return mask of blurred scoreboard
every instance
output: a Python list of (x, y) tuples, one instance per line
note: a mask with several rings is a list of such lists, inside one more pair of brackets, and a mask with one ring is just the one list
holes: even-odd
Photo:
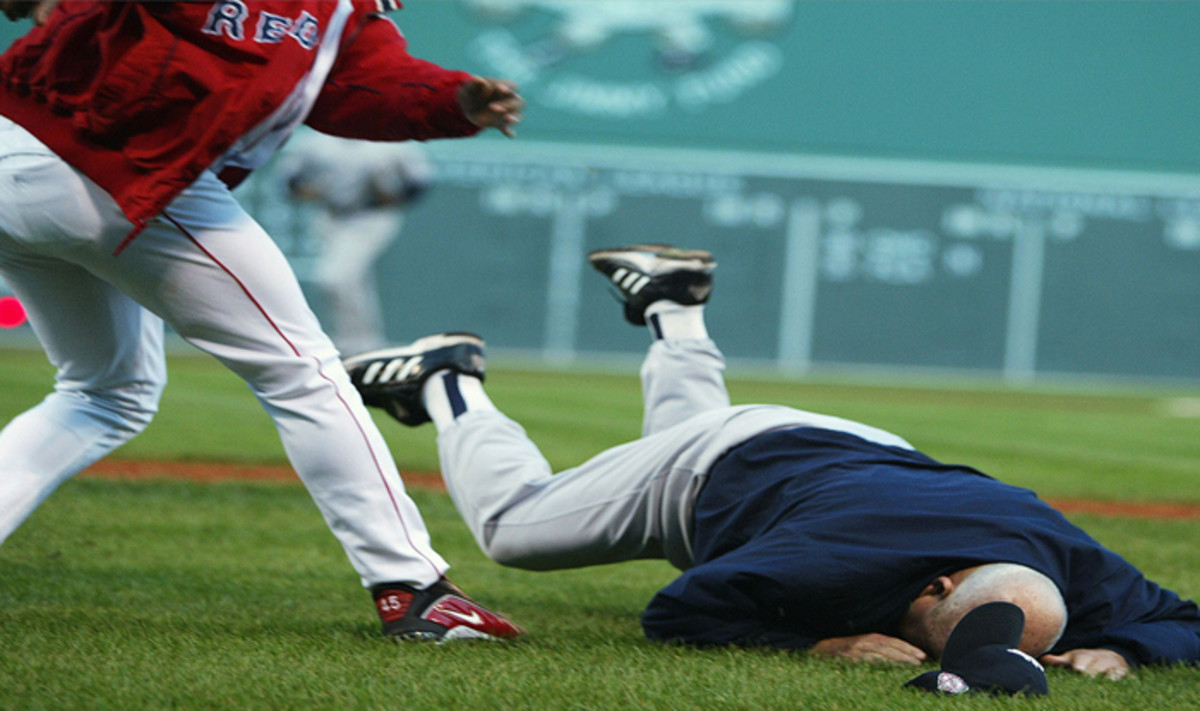
[[(444, 329), (477, 330), (496, 346), (535, 350), (554, 360), (568, 360), (582, 353), (641, 352), (646, 336), (624, 325), (602, 278), (585, 264), (590, 249), (641, 242), (667, 242), (715, 251), (717, 295), (709, 309), (710, 328), (730, 357), (769, 361), (787, 371), (837, 366), (998, 372), (1018, 382), (1039, 373), (1200, 378), (1200, 180), (1184, 176), (1082, 172), (925, 163), (612, 148), (481, 140), (433, 144), (439, 182), (409, 217), (401, 243), (380, 267), (392, 334), (406, 338)], [(298, 234), (291, 211), (278, 209), (281, 224), (268, 228), (277, 234)]]

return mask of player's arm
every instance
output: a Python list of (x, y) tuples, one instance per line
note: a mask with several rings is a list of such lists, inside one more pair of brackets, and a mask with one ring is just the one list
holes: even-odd
[(802, 634), (765, 615), (761, 605), (716, 567), (700, 566), (690, 570), (656, 595), (646, 609), (642, 621), (646, 637), (657, 641), (680, 642), (702, 646), (769, 646), (783, 649), (808, 650), (814, 654), (857, 661), (909, 664), (921, 664), (927, 657), (922, 650), (900, 639), (877, 633), (822, 639)]
[(51, 11), (59, 4), (60, 0), (38, 0), (30, 1), (8, 0), (0, 0), (0, 8), (9, 20), (15, 21), (31, 17), (36, 25), (44, 24)]
[[(1200, 619), (1161, 619), (1144, 622), (1130, 623), (1108, 629), (1094, 639), (1086, 640), (1067, 650), (1043, 656), (1042, 661), (1049, 665), (1066, 667), (1090, 676), (1104, 676), (1114, 679), (1123, 677), (1134, 667), (1146, 665), (1200, 664)], [(1188, 611), (1190, 603), (1183, 603), (1181, 614), (1195, 615)]]
[(360, 26), (348, 34), (329, 77), (306, 123), (322, 132), (344, 137), (377, 140), (424, 139), (470, 136), (489, 126), (511, 135), (514, 124), (520, 120), (523, 101), (511, 82), (474, 76), (465, 72), (449, 70), (409, 55), (406, 41), (394, 24), (386, 16), (374, 15), (366, 17)]
[(754, 585), (753, 581), (739, 580), (739, 574), (722, 559), (690, 569), (654, 596), (644, 612), (642, 619), (643, 630), (648, 638), (655, 641), (678, 642), (701, 646), (769, 646), (796, 650), (807, 649), (819, 640), (787, 628), (765, 613), (749, 591)]
[[(823, 639), (815, 634), (808, 634), (781, 611), (781, 600), (795, 598), (788, 592), (810, 587), (803, 575), (821, 566), (798, 568), (793, 564), (798, 554), (791, 541), (778, 548), (778, 542), (767, 537), (747, 544), (717, 559), (690, 569), (654, 597), (643, 615), (643, 627), (648, 638), (663, 641), (676, 641), (699, 645), (770, 646), (783, 649), (806, 650), (818, 655), (861, 661), (919, 664), (927, 658), (923, 651), (901, 639), (877, 633)], [(780, 538), (791, 538), (792, 533), (780, 531)]]

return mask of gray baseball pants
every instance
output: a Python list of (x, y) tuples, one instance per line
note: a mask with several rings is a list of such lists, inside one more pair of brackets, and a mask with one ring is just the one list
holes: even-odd
[(450, 494), (484, 553), (501, 564), (537, 571), (605, 564), (641, 558), (664, 558), (682, 570), (694, 565), (691, 542), (694, 504), (712, 466), (723, 453), (760, 433), (799, 426), (812, 426), (849, 432), (884, 444), (911, 447), (906, 441), (888, 432), (842, 419), (775, 405), (731, 406), (723, 378), (724, 357), (710, 339), (654, 340), (641, 369), (644, 405), (643, 438), (606, 450), (578, 466), (556, 474), (519, 425), (498, 411), (468, 411), (439, 433), (438, 444), (442, 469)]

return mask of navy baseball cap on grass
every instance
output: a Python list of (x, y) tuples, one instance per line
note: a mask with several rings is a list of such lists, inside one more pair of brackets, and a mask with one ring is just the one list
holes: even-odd
[(1035, 659), (1018, 649), (1025, 623), (1024, 613), (1017, 605), (1005, 602), (992, 602), (977, 607), (964, 616), (951, 632), (942, 656), (940, 670), (927, 672), (907, 682), (905, 686), (937, 693), (954, 695), (970, 692), (983, 692), (994, 694), (1046, 696), (1049, 692), (1045, 671)]

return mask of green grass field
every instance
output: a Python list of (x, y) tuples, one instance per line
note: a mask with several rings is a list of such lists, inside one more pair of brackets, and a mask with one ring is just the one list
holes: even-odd
[[(438, 548), (454, 565), (454, 579), (479, 599), (512, 615), (530, 631), (518, 645), (398, 645), (382, 639), (367, 595), (299, 483), (197, 483), (170, 480), (132, 481), (80, 478), (63, 485), (0, 549), (0, 708), (9, 709), (869, 709), (905, 708), (1186, 709), (1200, 708), (1200, 669), (1143, 670), (1119, 683), (1090, 680), (1052, 668), (1049, 700), (934, 698), (899, 688), (918, 669), (846, 664), (769, 651), (701, 651), (650, 644), (642, 639), (637, 617), (648, 598), (675, 575), (666, 563), (642, 562), (575, 571), (533, 573), (502, 568), (482, 558), (444, 493), (414, 490)], [(1046, 496), (1200, 503), (1200, 420), (1170, 415), (1173, 406), (1198, 392), (919, 386), (749, 379), (731, 373), (734, 402), (773, 401), (858, 419), (899, 432), (938, 459), (970, 463), (1004, 480), (1037, 489)], [(273, 426), (241, 383), (204, 358), (176, 357), (161, 414), (145, 434), (115, 454), (116, 459), (283, 463)], [(506, 369), (501, 361), (489, 373), (488, 388), (497, 404), (525, 425), (556, 467), (567, 467), (594, 452), (637, 435), (641, 408), (635, 375)], [(1072, 518), (1160, 582), (1193, 599), (1200, 595), (1200, 520), (1164, 521), (1079, 515)], [(38, 353), (0, 351), (0, 423), (43, 397), (52, 374)], [(403, 470), (435, 470), (432, 427), (409, 430), (379, 418)]]

